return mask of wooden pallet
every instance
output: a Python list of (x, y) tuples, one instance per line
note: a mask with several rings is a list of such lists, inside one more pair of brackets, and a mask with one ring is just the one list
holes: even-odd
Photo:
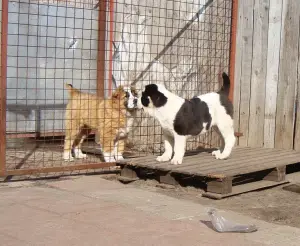
[(251, 191), (279, 185), (285, 183), (289, 183), (285, 179), (287, 165), (294, 164), (300, 162), (300, 152), (284, 150), (260, 148), (238, 147), (234, 149), (230, 158), (226, 160), (216, 160), (210, 153), (206, 152), (195, 153), (185, 157), (181, 165), (173, 165), (169, 162), (161, 163), (155, 161), (156, 156), (151, 155), (127, 160), (117, 163), (122, 167), (121, 174), (121, 178), (128, 181), (138, 179), (141, 173), (149, 172), (154, 176), (162, 183), (170, 184), (174, 185), (179, 184), (182, 178), (193, 177), (196, 181), (200, 181), (206, 183), (206, 192), (202, 196), (218, 199)]

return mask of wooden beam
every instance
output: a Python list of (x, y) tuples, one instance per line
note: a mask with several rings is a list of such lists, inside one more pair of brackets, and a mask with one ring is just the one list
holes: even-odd
[(227, 194), (232, 192), (232, 177), (225, 177), (224, 179), (220, 179), (209, 181), (207, 184), (207, 192), (222, 194)]
[(178, 181), (175, 179), (173, 175), (172, 176), (169, 172), (165, 174), (159, 174), (159, 182), (162, 183), (170, 185), (178, 185)]
[(138, 178), (136, 171), (135, 171), (131, 168), (127, 167), (123, 167), (121, 170), (121, 171), (120, 175), (128, 178)]
[(266, 175), (263, 179), (266, 180), (280, 182), (285, 180), (286, 172), (286, 166), (281, 166), (283, 167), (277, 167), (272, 170), (271, 171), (270, 173)]

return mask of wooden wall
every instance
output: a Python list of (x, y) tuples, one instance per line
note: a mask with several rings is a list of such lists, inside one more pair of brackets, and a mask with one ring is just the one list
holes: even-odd
[(282, 149), (293, 149), (300, 150), (300, 113), (298, 104), (300, 93), (300, 82), (299, 37), (300, 5), (299, 0), (250, 0), (244, 1), (240, 0), (238, 13), (237, 42), (235, 72), (234, 102), (235, 108), (235, 130), (244, 134), (238, 141), (238, 145), (242, 146), (275, 148)]

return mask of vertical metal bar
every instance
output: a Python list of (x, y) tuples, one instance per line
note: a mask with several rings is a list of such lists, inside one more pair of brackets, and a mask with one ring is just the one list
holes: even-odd
[(2, 15), (1, 38), (1, 77), (0, 100), (0, 174), (1, 176), (5, 175), (6, 171), (6, 89), (7, 67), (7, 40), (8, 18), (8, 0), (2, 0)]
[(104, 97), (104, 93), (105, 73), (105, 57), (106, 37), (106, 18), (107, 0), (99, 0), (99, 7), (98, 28), (98, 47), (97, 68), (97, 95), (100, 97)]
[(230, 91), (229, 96), (230, 99), (233, 103), (234, 82), (235, 84), (234, 78), (235, 68), (235, 64), (236, 44), (236, 32), (237, 28), (238, 10), (238, 0), (233, 0), (232, 3), (232, 8), (231, 25), (231, 29), (230, 48), (230, 52), (229, 71), (229, 75), (231, 83)]
[(108, 90), (108, 95), (110, 96), (112, 93), (112, 82), (113, 64), (113, 37), (114, 25), (113, 27), (114, 21), (114, 0), (110, 0), (109, 10), (109, 14), (110, 18), (109, 23), (110, 24), (109, 31), (110, 38), (109, 43), (110, 44), (109, 51), (109, 73)]

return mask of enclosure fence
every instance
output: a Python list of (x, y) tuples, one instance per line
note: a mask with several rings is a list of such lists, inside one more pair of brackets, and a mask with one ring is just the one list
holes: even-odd
[[(122, 0), (118, 1), (110, 0), (71, 0), (67, 1), (45, 0), (2, 0), (1, 9), (1, 41), (0, 160), (0, 176), (21, 175), (33, 175), (98, 171), (114, 167), (118, 158), (134, 157), (149, 154), (158, 154), (163, 151), (161, 128), (158, 123), (130, 105), (146, 85), (152, 83), (162, 83), (171, 91), (186, 99), (204, 93), (218, 90), (221, 85), (220, 73), (225, 72), (229, 73), (233, 83), (237, 1), (233, 0)], [(213, 131), (203, 136), (193, 138), (187, 142), (187, 150), (218, 146), (220, 141), (219, 136)], [(129, 123), (130, 127), (127, 138), (115, 137)]]

